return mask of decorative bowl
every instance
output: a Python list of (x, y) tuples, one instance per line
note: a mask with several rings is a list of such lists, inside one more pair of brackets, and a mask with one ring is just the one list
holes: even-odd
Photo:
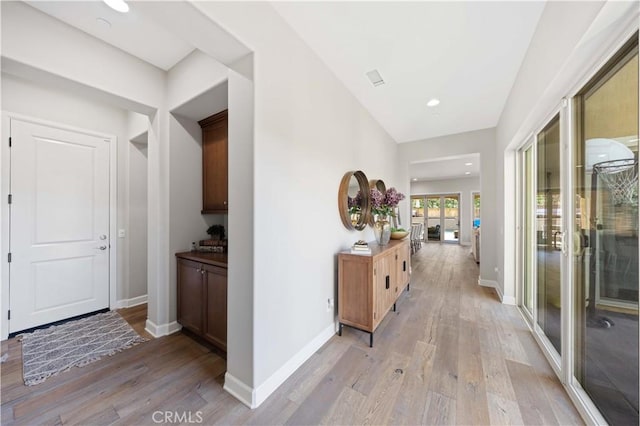
[(398, 240), (405, 238), (409, 233), (408, 231), (394, 231), (396, 232), (391, 232), (391, 239)]

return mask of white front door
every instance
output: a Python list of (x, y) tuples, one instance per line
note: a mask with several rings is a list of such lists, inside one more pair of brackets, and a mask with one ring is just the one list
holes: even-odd
[(10, 307), (9, 331), (14, 332), (109, 307), (109, 150), (110, 143), (108, 139), (11, 119), (10, 176), (10, 191), (12, 198), (10, 208), (10, 247), (11, 261), (9, 265)]

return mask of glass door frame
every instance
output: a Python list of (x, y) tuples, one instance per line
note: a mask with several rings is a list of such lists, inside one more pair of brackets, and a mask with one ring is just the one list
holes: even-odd
[[(567, 265), (570, 258), (567, 252), (567, 217), (569, 212), (567, 204), (570, 199), (567, 195), (567, 175), (570, 169), (566, 164), (568, 151), (567, 144), (572, 142), (567, 138), (566, 125), (570, 120), (567, 109), (568, 103), (563, 99), (560, 105), (556, 106), (524, 141), (517, 150), (517, 186), (518, 190), (517, 209), (517, 225), (518, 251), (516, 298), (518, 306), (530, 329), (535, 339), (557, 376), (565, 383), (562, 378), (568, 356), (567, 347), (573, 344), (566, 340), (569, 319), (567, 315), (569, 310), (564, 303), (571, 298), (567, 293), (567, 289), (568, 269)], [(538, 323), (538, 291), (537, 256), (536, 219), (538, 186), (537, 181), (538, 151), (538, 134), (557, 116), (559, 116), (560, 134), (560, 180), (562, 219), (561, 218), (562, 250), (560, 266), (561, 322), (561, 353), (557, 351)], [(533, 159), (532, 183), (533, 211), (527, 212), (526, 206), (525, 153), (528, 149), (532, 149)], [(524, 307), (525, 256), (527, 243), (529, 248), (530, 260), (534, 266), (531, 271), (532, 295), (532, 313)], [(526, 236), (525, 219), (526, 214), (533, 223), (532, 235)]]
[[(527, 176), (531, 181), (532, 193), (536, 194), (535, 166), (536, 162), (535, 136), (531, 135), (526, 138), (526, 142), (517, 150), (517, 159), (516, 174), (517, 178), (516, 187), (518, 191), (518, 199), (516, 205), (517, 210), (516, 214), (517, 218), (516, 246), (518, 251), (517, 256), (518, 261), (516, 267), (516, 272), (518, 279), (518, 284), (516, 290), (516, 297), (517, 305), (531, 330), (536, 321), (534, 313), (537, 300), (537, 293), (531, 289), (532, 310), (529, 310), (526, 306), (525, 302), (526, 294), (525, 294), (526, 264), (527, 260), (535, 265), (535, 258), (534, 235), (527, 235), (527, 231), (526, 224), (528, 219), (531, 223), (535, 223), (535, 215), (533, 211), (527, 211), (526, 206), (526, 198), (527, 194), (526, 181)], [(526, 165), (526, 152), (531, 150), (533, 163), (533, 170), (527, 170)], [(537, 281), (537, 268), (531, 267), (531, 278), (532, 285)]]

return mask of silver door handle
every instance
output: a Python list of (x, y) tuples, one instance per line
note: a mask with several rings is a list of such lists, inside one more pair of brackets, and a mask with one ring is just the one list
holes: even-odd
[(103, 234), (104, 235), (100, 235), (100, 240), (106, 240), (107, 236)]
[(105, 245), (101, 245), (103, 246), (96, 247), (95, 249), (103, 250), (103, 251), (107, 249), (107, 246)]

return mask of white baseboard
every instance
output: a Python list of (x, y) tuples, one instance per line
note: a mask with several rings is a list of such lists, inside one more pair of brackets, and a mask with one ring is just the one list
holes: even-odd
[(118, 300), (116, 303), (117, 309), (123, 308), (127, 308), (137, 306), (142, 304), (147, 303), (147, 295), (141, 295), (143, 296), (134, 297), (134, 298)]
[(466, 242), (466, 241), (464, 242), (460, 242), (460, 245), (463, 246), (469, 246), (469, 247), (471, 246), (471, 242)]
[(242, 403), (248, 407), (252, 409), (257, 407), (255, 400), (255, 394), (254, 390), (243, 382), (232, 375), (227, 371), (225, 374), (224, 390), (232, 395)]
[(481, 286), (494, 288), (499, 296), (501, 303), (509, 305), (516, 305), (515, 297), (511, 296), (505, 296), (497, 281), (481, 279), (479, 278), (477, 283)]
[(156, 338), (172, 334), (176, 332), (181, 330), (182, 326), (175, 321), (167, 324), (157, 325), (148, 319), (147, 318), (145, 326), (145, 330), (154, 337)]
[(481, 286), (495, 288), (497, 289), (498, 284), (497, 281), (478, 278), (478, 284)]
[(225, 375), (225, 382), (224, 389), (248, 407), (253, 409), (259, 406), (283, 383), (305, 362), (332, 337), (336, 334), (336, 324), (332, 323), (290, 359), (264, 382), (254, 389), (244, 383), (236, 378), (228, 372)]
[(514, 296), (504, 296), (502, 299), (502, 303), (504, 304), (516, 306), (517, 305), (516, 300)]
[(332, 337), (336, 334), (336, 324), (332, 323), (296, 354), (286, 363), (273, 374), (263, 383), (255, 389), (255, 397), (256, 407), (266, 400), (273, 392), (319, 349)]

